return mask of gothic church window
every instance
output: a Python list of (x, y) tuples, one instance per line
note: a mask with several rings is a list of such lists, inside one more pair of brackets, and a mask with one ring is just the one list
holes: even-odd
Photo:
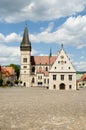
[(35, 67), (32, 67), (32, 72), (35, 72)]
[(35, 83), (35, 80), (33, 76), (32, 81), (32, 83)]
[(48, 71), (48, 67), (46, 67), (46, 71)]

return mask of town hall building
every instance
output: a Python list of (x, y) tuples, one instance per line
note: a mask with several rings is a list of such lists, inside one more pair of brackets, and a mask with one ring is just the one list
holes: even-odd
[(25, 27), (22, 41), (20, 46), (21, 58), (21, 64), (20, 75), (20, 79), (23, 83), (24, 86), (29, 87), (43, 87), (47, 88), (51, 90), (76, 90), (76, 71), (64, 49), (63, 45), (61, 45), (61, 49), (57, 53), (55, 56), (53, 56), (51, 50), (49, 56), (31, 56), (31, 43), (29, 39), (28, 29), (29, 28)]

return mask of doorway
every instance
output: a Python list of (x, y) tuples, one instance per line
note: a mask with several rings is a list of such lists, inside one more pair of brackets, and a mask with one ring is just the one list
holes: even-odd
[(62, 83), (59, 85), (60, 89), (60, 90), (64, 90), (65, 89), (65, 85), (66, 84)]

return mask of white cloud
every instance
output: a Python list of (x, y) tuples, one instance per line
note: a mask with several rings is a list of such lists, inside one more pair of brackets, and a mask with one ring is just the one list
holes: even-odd
[(84, 56), (81, 56), (80, 59), (83, 60), (84, 58)]
[(10, 23), (14, 23), (27, 20), (38, 21), (42, 21), (56, 19), (61, 17), (70, 16), (79, 12), (83, 11), (85, 8), (86, 4), (86, 0), (71, 0), (73, 1), (67, 0), (40, 0), (42, 1), (36, 0), (19, 0), (15, 1), (9, 0), (4, 0), (0, 2), (0, 21), (4, 21)]
[(79, 62), (75, 62), (74, 65), (76, 66), (76, 70), (81, 71), (86, 71), (86, 61), (83, 61)]
[[(72, 17), (68, 18), (66, 22), (58, 28), (57, 29), (57, 30), (52, 32), (53, 26), (54, 28), (54, 23), (52, 22), (50, 22), (48, 27), (46, 29), (39, 33), (30, 34), (30, 41), (33, 42), (38, 43), (42, 42), (47, 43), (56, 43), (71, 44), (75, 46), (79, 49), (85, 46), (86, 46), (86, 15), (84, 16)], [(14, 32), (10, 34), (9, 34), (6, 36), (0, 33), (0, 40), (1, 42), (5, 42), (9, 43), (16, 42), (20, 43), (22, 39), (22, 36), (21, 35)]]
[(30, 37), (31, 41), (34, 42), (39, 42), (52, 43), (56, 43), (71, 44), (77, 47), (77, 48), (81, 48), (85, 46), (86, 46), (86, 14), (85, 16), (81, 16), (73, 17), (68, 18), (66, 22), (57, 29), (56, 31), (52, 32), (51, 33), (52, 28), (54, 25), (50, 27), (51, 24), (49, 24), (49, 27), (40, 33), (35, 34), (31, 34)]
[(1, 44), (0, 45), (0, 64), (3, 65), (7, 65), (12, 63), (19, 64), (20, 62), (20, 51), (19, 47), (11, 47)]
[[(16, 46), (15, 47), (13, 46), (7, 46), (3, 44), (0, 44), (0, 65), (8, 65), (12, 63), (16, 64), (20, 64), (20, 48)], [(38, 53), (38, 51), (37, 51), (33, 49), (32, 48), (32, 53), (30, 54), (34, 55)]]
[(50, 22), (48, 28), (46, 28), (45, 32), (49, 32), (47, 33), (51, 32), (54, 26), (54, 22)]
[(32, 49), (31, 54), (32, 55), (34, 55), (38, 54), (38, 51), (34, 49)]
[(22, 37), (18, 34), (14, 33), (12, 33), (6, 36), (0, 33), (0, 42), (4, 42), (9, 43), (17, 42), (20, 43)]
[[(44, 30), (39, 33), (30, 34), (30, 40), (33, 44), (33, 42), (36, 43), (42, 43), (40, 42), (49, 43), (60, 43), (67, 44), (71, 45), (70, 44), (77, 47), (79, 49), (85, 46), (86, 46), (86, 14), (85, 16), (69, 17), (65, 22), (65, 23), (58, 28), (56, 29), (58, 30), (52, 31), (54, 27), (54, 22), (50, 22), (48, 27)], [(20, 43), (22, 39), (21, 35), (14, 32), (14, 33), (9, 34), (6, 36), (5, 36), (2, 34), (0, 34), (0, 41), (3, 42), (7, 42), (9, 43), (16, 42)]]

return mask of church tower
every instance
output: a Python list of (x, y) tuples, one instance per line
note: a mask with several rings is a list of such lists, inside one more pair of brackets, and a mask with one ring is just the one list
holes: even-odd
[(30, 61), (31, 57), (31, 42), (29, 40), (28, 32), (27, 25), (24, 30), (23, 38), (20, 46), (21, 58), (21, 62), (20, 77), (21, 82), (22, 80), (23, 85), (27, 87), (31, 87), (30, 76), (31, 71), (30, 73), (31, 67), (31, 59)]

